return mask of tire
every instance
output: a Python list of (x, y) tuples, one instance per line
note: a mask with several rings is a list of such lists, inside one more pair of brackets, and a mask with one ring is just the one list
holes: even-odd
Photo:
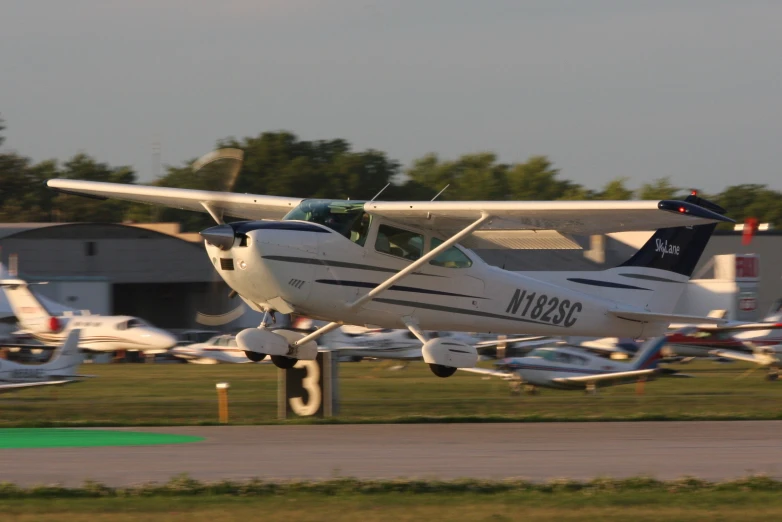
[(276, 356), (272, 355), (271, 359), (274, 365), (282, 369), (289, 369), (294, 367), (298, 361), (298, 359), (281, 356)]
[(442, 378), (446, 378), (451, 376), (455, 373), (457, 368), (453, 367), (436, 364), (429, 364), (431, 371), (437, 376)]
[(253, 362), (260, 362), (266, 358), (266, 354), (263, 354), (251, 351), (245, 351), (244, 353), (249, 360)]

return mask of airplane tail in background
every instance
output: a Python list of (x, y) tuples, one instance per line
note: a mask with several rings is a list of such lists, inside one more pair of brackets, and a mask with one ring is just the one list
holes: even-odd
[(667, 336), (660, 336), (646, 341), (639, 349), (636, 356), (632, 360), (631, 365), (633, 370), (653, 369), (657, 367), (659, 361), (662, 357), (662, 350), (667, 343)]
[(73, 329), (68, 334), (62, 345), (56, 348), (50, 360), (46, 363), (40, 366), (40, 368), (51, 372), (57, 372), (57, 377), (63, 377), (76, 376), (76, 370), (83, 361), (83, 356), (79, 350), (78, 346), (81, 330), (79, 329)]
[(40, 300), (30, 291), (28, 283), (20, 279), (6, 279), (0, 280), (0, 284), (17, 319), (23, 329), (32, 330), (39, 330), (48, 327), (53, 317)]
[[(682, 276), (691, 277), (717, 225), (717, 223), (703, 225), (660, 229), (648, 240), (646, 244), (627, 261), (620, 265), (619, 268), (629, 267), (650, 268), (674, 273)], [(692, 194), (684, 200), (721, 215), (725, 214), (726, 210), (711, 202)]]

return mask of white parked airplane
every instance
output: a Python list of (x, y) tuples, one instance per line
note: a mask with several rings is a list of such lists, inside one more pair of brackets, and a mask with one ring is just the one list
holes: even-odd
[(176, 337), (164, 330), (152, 326), (138, 318), (129, 316), (70, 315), (53, 316), (29, 288), (28, 283), (21, 279), (0, 279), (0, 284), (19, 323), (22, 333), (27, 333), (42, 343), (51, 345), (63, 342), (70, 331), (74, 329), (81, 329), (79, 345), (81, 349), (93, 351), (110, 351), (129, 350), (142, 351), (146, 353), (162, 353), (177, 344)]
[(226, 334), (214, 336), (203, 343), (196, 343), (188, 345), (174, 347), (168, 351), (171, 355), (195, 364), (240, 363), (248, 363), (252, 362), (246, 355), (244, 351), (237, 346), (236, 340), (234, 335)]
[(0, 359), (0, 394), (26, 388), (56, 385), (63, 385), (78, 382), (87, 376), (79, 375), (75, 373), (81, 363), (83, 358), (78, 348), (80, 329), (71, 329), (62, 345), (55, 349), (50, 360), (46, 363), (34, 365), (22, 364)]
[(539, 347), (525, 357), (509, 358), (496, 363), (501, 369), (467, 368), (461, 369), (470, 372), (499, 377), (516, 383), (516, 387), (525, 384), (533, 394), (537, 387), (564, 389), (578, 389), (594, 392), (600, 386), (634, 383), (642, 379), (650, 380), (662, 370), (657, 367), (657, 362), (661, 357), (661, 352), (666, 343), (666, 337), (658, 337), (645, 342), (631, 361), (623, 362), (593, 354), (576, 346)]
[[(422, 356), (436, 375), (447, 378), (459, 367), (474, 367), (478, 356), (474, 346), (448, 339), (429, 339), (423, 331), (472, 331), (511, 334), (518, 331), (540, 336), (647, 337), (662, 335), (670, 322), (702, 322), (703, 318), (673, 315), (673, 311), (717, 223), (728, 221), (722, 208), (693, 194), (682, 201), (618, 201), (366, 202), (293, 198), (60, 179), (52, 179), (47, 186), (65, 193), (101, 198), (111, 198), (208, 212), (219, 225), (202, 232), (208, 256), (223, 279), (254, 310), (299, 314), (332, 322), (309, 334), (261, 327), (244, 329), (237, 336), (238, 345), (247, 352), (272, 356), (274, 363), (282, 368), (294, 366), (297, 359), (315, 359), (317, 351), (316, 339), (343, 324), (370, 325), (386, 328), (408, 328), (424, 343)], [(509, 246), (545, 230), (564, 234), (590, 234), (660, 228), (634, 256), (618, 267), (596, 272), (512, 272), (488, 265), (458, 241)], [(223, 215), (253, 220), (226, 224)]]

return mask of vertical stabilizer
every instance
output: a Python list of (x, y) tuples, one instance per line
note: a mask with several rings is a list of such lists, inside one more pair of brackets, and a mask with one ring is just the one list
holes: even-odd
[(62, 345), (55, 349), (51, 359), (41, 367), (49, 371), (56, 371), (58, 376), (64, 376), (76, 374), (76, 370), (83, 360), (83, 356), (79, 350), (80, 329), (74, 329), (69, 332)]
[(47, 328), (49, 327), (52, 316), (43, 304), (31, 291), (27, 282), (20, 279), (6, 279), (0, 281), (3, 290), (14, 313), (22, 328), (35, 331)]
[(633, 360), (631, 364), (633, 370), (653, 369), (657, 367), (658, 362), (662, 357), (662, 349), (667, 343), (667, 337), (663, 336), (660, 336), (647, 341), (640, 347), (636, 356)]

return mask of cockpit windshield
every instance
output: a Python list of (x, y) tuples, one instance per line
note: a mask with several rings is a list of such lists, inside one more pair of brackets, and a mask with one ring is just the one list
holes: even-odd
[(139, 319), (131, 319), (117, 324), (116, 327), (119, 330), (126, 330), (131, 328), (146, 327), (150, 325)]
[(296, 220), (317, 223), (329, 228), (358, 244), (363, 246), (369, 231), (371, 216), (364, 212), (364, 201), (316, 199), (309, 199), (303, 201), (286, 215), (282, 220)]

